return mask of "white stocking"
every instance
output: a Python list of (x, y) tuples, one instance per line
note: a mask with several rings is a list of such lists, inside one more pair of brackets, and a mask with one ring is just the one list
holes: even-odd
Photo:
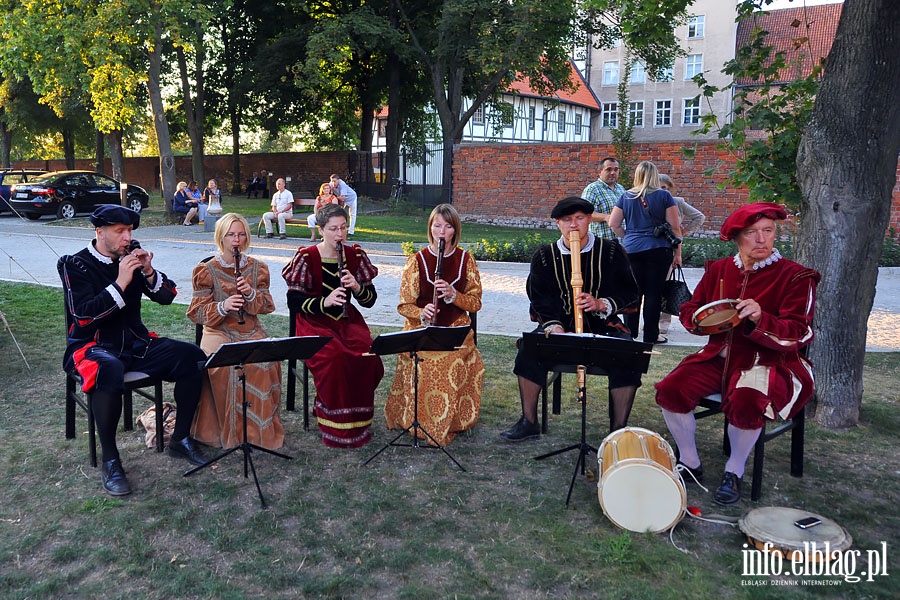
[(743, 476), (747, 459), (761, 433), (762, 428), (751, 430), (740, 429), (730, 424), (728, 426), (728, 436), (731, 447), (731, 453), (725, 467), (725, 471), (733, 473), (739, 478)]
[(696, 421), (693, 412), (683, 413), (677, 413), (662, 409), (662, 412), (667, 426), (675, 441), (679, 451), (679, 460), (685, 465), (691, 468), (695, 468), (699, 467), (701, 463), (697, 449), (695, 439)]

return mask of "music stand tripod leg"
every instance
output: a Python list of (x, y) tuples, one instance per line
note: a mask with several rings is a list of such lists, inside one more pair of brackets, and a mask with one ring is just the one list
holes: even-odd
[(182, 476), (187, 477), (217, 462), (223, 458), (237, 451), (242, 451), (244, 460), (244, 478), (248, 478), (250, 472), (252, 472), (254, 481), (261, 503), (262, 508), (267, 508), (252, 458), (252, 451), (255, 449), (289, 460), (293, 457), (247, 442), (247, 408), (250, 404), (246, 398), (246, 378), (243, 364), (238, 364), (233, 367), (240, 372), (238, 377), (241, 382), (242, 392), (242, 423), (243, 439), (240, 444), (220, 454), (204, 464), (193, 468), (185, 472)]
[[(439, 449), (458, 467), (465, 472), (466, 470), (425, 428), (421, 426), (418, 420), (418, 364), (424, 360), (419, 358), (417, 352), (414, 351), (409, 353), (414, 363), (413, 384), (414, 390), (414, 403), (413, 422), (389, 442), (363, 463), (365, 466), (390, 446), (396, 446), (420, 448), (419, 441), (419, 434), (420, 430), (430, 441), (434, 445), (424, 446), (428, 449)], [(413, 435), (413, 443), (396, 443), (400, 438), (411, 431)]]
[(586, 409), (587, 405), (586, 386), (578, 389), (578, 396), (581, 400), (581, 435), (579, 443), (575, 444), (535, 457), (534, 460), (541, 460), (573, 450), (578, 450), (578, 457), (576, 461), (568, 490), (565, 505), (568, 507), (576, 478), (580, 470), (581, 474), (585, 476), (586, 466), (586, 456), (591, 452), (596, 453), (597, 450), (587, 443), (586, 438)]

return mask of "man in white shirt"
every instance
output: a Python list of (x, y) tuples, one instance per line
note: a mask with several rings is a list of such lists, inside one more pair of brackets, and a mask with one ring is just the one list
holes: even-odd
[(339, 178), (337, 174), (331, 174), (330, 181), (334, 194), (340, 198), (350, 216), (348, 235), (353, 235), (355, 230), (355, 225), (357, 217), (357, 194), (346, 182)]
[(282, 177), (276, 180), (276, 186), (277, 190), (273, 196), (271, 206), (273, 211), (267, 212), (262, 216), (266, 231), (266, 238), (270, 239), (274, 237), (272, 221), (277, 216), (280, 239), (286, 239), (286, 227), (285, 220), (293, 218), (292, 212), (294, 200), (291, 191), (285, 189), (285, 181)]

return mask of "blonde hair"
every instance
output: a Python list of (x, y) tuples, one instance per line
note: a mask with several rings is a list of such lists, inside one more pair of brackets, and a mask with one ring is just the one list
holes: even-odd
[(183, 181), (179, 181), (181, 182), (178, 182), (176, 188), (176, 192), (181, 191), (187, 188), (188, 186), (187, 182)]
[(235, 213), (226, 213), (219, 218), (215, 225), (214, 240), (221, 254), (225, 254), (225, 236), (229, 231), (235, 222), (240, 222), (243, 227), (245, 235), (244, 239), (240, 247), (241, 252), (245, 252), (249, 248), (251, 231), (250, 226), (246, 218), (239, 214)]
[(332, 189), (332, 193), (334, 192), (333, 187), (330, 182), (321, 183), (318, 196), (323, 196), (325, 193), (325, 187), (327, 186)]
[(454, 235), (451, 244), (455, 247), (458, 245), (461, 233), (461, 223), (459, 215), (455, 208), (451, 204), (444, 203), (436, 206), (430, 214), (427, 225), (427, 235), (429, 242), (433, 245), (434, 241), (431, 228), (435, 218), (439, 215), (454, 228)]
[(630, 198), (640, 198), (655, 190), (660, 188), (658, 170), (654, 163), (647, 161), (642, 161), (636, 166), (633, 181), (633, 187), (628, 190)]

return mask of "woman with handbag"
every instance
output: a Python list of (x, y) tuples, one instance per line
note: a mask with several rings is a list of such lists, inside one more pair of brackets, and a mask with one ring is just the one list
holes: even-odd
[[(659, 332), (658, 328), (662, 290), (670, 265), (681, 265), (681, 231), (676, 204), (670, 193), (660, 188), (659, 175), (655, 164), (649, 161), (643, 161), (636, 166), (632, 188), (622, 195), (610, 214), (609, 224), (618, 237), (624, 238), (624, 244), (643, 299), (644, 342), (654, 344), (659, 343)], [(640, 314), (633, 313), (625, 315), (625, 321), (634, 339), (639, 334)]]
[[(691, 205), (682, 197), (674, 196), (676, 191), (673, 179), (669, 175), (659, 174), (660, 187), (673, 195), (679, 215), (679, 220), (684, 238), (698, 231), (705, 221), (706, 217), (702, 212)], [(657, 343), (668, 343), (667, 335), (670, 327), (672, 314), (678, 315), (678, 311), (673, 304), (670, 308), (674, 313), (667, 312), (664, 305), (659, 322), (659, 335)], [(683, 273), (680, 273), (680, 278), (675, 274), (674, 265), (670, 270), (667, 280), (666, 286), (682, 287), (681, 285), (668, 283), (669, 281), (684, 282)], [(688, 285), (684, 284), (683, 289), (687, 289)], [(687, 299), (691, 296), (688, 290)], [(663, 304), (666, 304), (664, 296)]]

